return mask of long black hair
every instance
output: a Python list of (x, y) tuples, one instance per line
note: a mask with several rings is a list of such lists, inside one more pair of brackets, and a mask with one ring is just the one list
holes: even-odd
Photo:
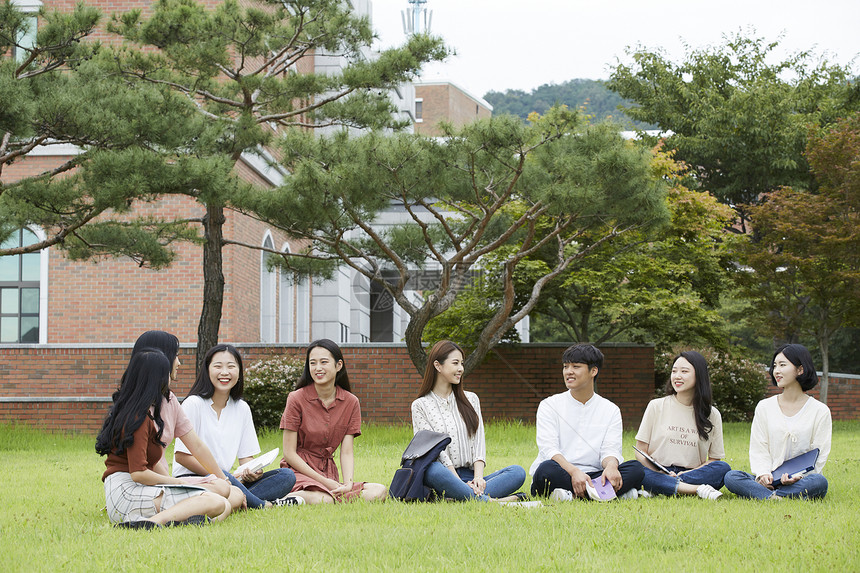
[[(171, 371), (179, 350), (180, 346), (178, 338), (174, 335), (164, 331), (152, 330), (145, 332), (139, 336), (134, 345), (132, 351), (132, 358), (139, 352), (145, 349), (153, 349), (160, 350), (168, 359), (171, 366)], [(121, 377), (120, 388), (125, 382), (130, 364)], [(169, 384), (164, 393), (164, 397), (169, 399), (170, 390)]]
[(336, 343), (329, 339), (320, 339), (310, 343), (307, 348), (306, 357), (303, 371), (296, 385), (297, 390), (306, 386), (313, 384), (313, 379), (310, 373), (309, 364), (309, 355), (314, 348), (320, 347), (329, 351), (336, 362), (340, 361), (342, 365), (341, 369), (337, 372), (335, 379), (335, 385), (351, 392), (351, 387), (345, 361), (342, 352)]
[[(709, 419), (713, 403), (712, 389), (707, 366), (707, 362), (701, 354), (695, 351), (681, 352), (674, 360), (672, 364), (680, 358), (684, 358), (693, 366), (695, 373), (695, 383), (693, 400), (692, 404), (694, 412), (697, 431), (701, 439), (709, 440), (709, 434), (713, 428), (713, 424)], [(672, 384), (671, 375), (666, 385), (666, 394), (676, 394), (676, 390)]]
[(195, 395), (204, 398), (211, 398), (214, 393), (214, 385), (210, 378), (208, 370), (215, 354), (226, 351), (232, 355), (237, 363), (239, 371), (238, 381), (230, 391), (230, 397), (237, 401), (242, 399), (244, 387), (244, 372), (242, 359), (238, 351), (234, 346), (227, 344), (219, 344), (209, 349), (205, 356), (203, 367), (198, 374), (196, 381), (189, 391), (187, 396)]
[[(419, 398), (431, 392), (436, 382), (438, 372), (435, 366), (435, 362), (444, 363), (452, 353), (459, 352), (461, 357), (465, 358), (465, 353), (459, 345), (449, 340), (441, 340), (434, 345), (429, 353), (422, 382), (418, 394)], [(480, 422), (476, 411), (466, 396), (462, 381), (461, 383), (451, 385), (459, 413), (463, 419), (470, 437), (476, 433)]]
[(160, 414), (162, 398), (168, 386), (172, 364), (162, 351), (155, 349), (142, 349), (133, 355), (121, 386), (113, 395), (113, 404), (98, 435), (95, 448), (97, 453), (104, 455), (111, 453), (122, 454), (134, 441), (133, 435), (150, 414), (149, 409), (153, 408), (153, 417), (157, 428), (156, 438), (160, 443), (163, 430), (163, 421)]

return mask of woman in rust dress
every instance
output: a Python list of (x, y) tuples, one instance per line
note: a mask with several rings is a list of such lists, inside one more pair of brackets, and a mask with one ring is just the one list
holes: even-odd
[[(361, 415), (359, 401), (350, 391), (350, 384), (342, 353), (332, 340), (323, 339), (312, 342), (308, 347), (305, 367), (295, 390), (289, 394), (285, 410), (279, 427), (284, 431), (282, 467), (288, 467), (296, 473), (296, 483), (292, 491), (310, 504), (350, 500), (360, 498), (368, 501), (385, 499), (388, 489), (382, 484), (353, 481), (354, 473), (353, 439), (360, 434)], [(340, 463), (343, 474), (342, 481), (332, 454), (340, 447)]]

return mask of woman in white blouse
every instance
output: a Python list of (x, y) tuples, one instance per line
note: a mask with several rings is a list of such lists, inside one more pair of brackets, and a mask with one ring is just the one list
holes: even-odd
[(429, 430), (448, 434), (453, 440), (435, 461), (427, 468), (423, 482), (442, 497), (460, 500), (475, 499), (482, 501), (517, 501), (522, 495), (511, 495), (521, 487), (525, 480), (525, 470), (518, 465), (509, 466), (485, 476), (485, 440), (479, 400), (476, 394), (464, 391), (462, 384), (464, 354), (461, 348), (453, 342), (444, 340), (436, 343), (430, 352), (418, 398), (411, 405), (413, 431)]
[[(828, 485), (821, 472), (830, 453), (832, 425), (829, 408), (806, 393), (819, 382), (809, 351), (799, 343), (782, 346), (775, 354), (770, 369), (771, 382), (783, 390), (781, 394), (760, 401), (756, 408), (750, 435), (750, 465), (752, 474), (740, 471), (730, 471), (725, 478), (725, 488), (741, 497), (778, 500), (784, 497), (809, 499), (824, 498)], [(815, 449), (820, 449), (813, 471), (805, 475), (773, 475), (773, 471), (788, 460)]]

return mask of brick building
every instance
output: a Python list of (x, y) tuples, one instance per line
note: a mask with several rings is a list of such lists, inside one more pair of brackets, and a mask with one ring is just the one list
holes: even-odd
[(439, 128), (440, 121), (448, 122), (456, 126), (460, 126), (479, 119), (489, 118), (492, 114), (492, 106), (486, 101), (451, 82), (440, 81), (415, 83), (415, 132), (426, 136), (438, 136), (442, 134)]

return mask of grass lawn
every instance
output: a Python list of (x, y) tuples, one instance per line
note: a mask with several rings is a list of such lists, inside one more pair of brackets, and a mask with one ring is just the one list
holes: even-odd
[[(3, 571), (91, 571), (114, 570), (187, 571), (375, 571), (379, 570), (434, 571), (560, 571), (564, 570), (607, 571), (734, 571), (860, 571), (857, 513), (860, 506), (858, 422), (835, 422), (832, 451), (824, 473), (831, 484), (825, 501), (758, 502), (738, 499), (724, 491), (723, 501), (657, 498), (612, 503), (546, 501), (540, 509), (525, 509), (473, 502), (426, 504), (385, 503), (290, 507), (236, 513), (223, 523), (201, 528), (176, 528), (149, 532), (118, 530), (111, 527), (103, 510), (102, 459), (94, 451), (93, 436), (48, 434), (19, 427), (0, 426), (0, 464), (8, 476), (0, 482), (0, 543)], [(356, 479), (389, 483), (412, 432), (409, 427), (368, 425), (356, 443)], [(528, 467), (536, 455), (533, 426), (499, 423), (487, 425), (488, 472), (513, 463)], [(748, 424), (728, 424), (724, 427), (727, 461), (736, 469), (747, 469)], [(260, 435), (263, 451), (280, 445), (279, 433)], [(633, 432), (625, 433), (625, 455), (632, 457)]]

